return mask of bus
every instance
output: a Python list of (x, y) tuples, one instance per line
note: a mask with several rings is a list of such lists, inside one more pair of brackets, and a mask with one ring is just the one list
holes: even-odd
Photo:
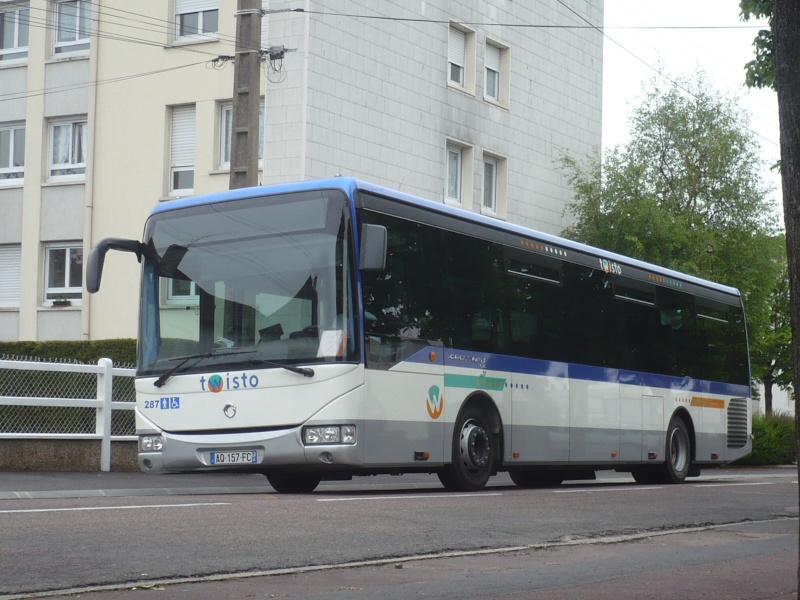
[(263, 473), (278, 493), (310, 493), (324, 480), (347, 480), (354, 476), (416, 472), (435, 473), (447, 490), (480, 491), (497, 472), (507, 472), (518, 487), (557, 485), (568, 479), (591, 479), (599, 469), (628, 472), (640, 483), (680, 483), (701, 471), (740, 459), (751, 451), (750, 367), (742, 295), (735, 289), (467, 211), (345, 177), (240, 189), (160, 203), (147, 219), (142, 240), (104, 238), (89, 254), (86, 290), (97, 292), (107, 250), (133, 252), (142, 264), (135, 409), (139, 466), (149, 473), (221, 471)]

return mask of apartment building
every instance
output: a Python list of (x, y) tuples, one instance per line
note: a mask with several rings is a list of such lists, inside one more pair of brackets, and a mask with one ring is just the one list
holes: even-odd
[[(586, 156), (599, 149), (601, 140), (602, 35), (586, 23), (602, 24), (603, 0), (462, 0), (388, 0), (378, 3), (361, 0), (271, 1), (262, 23), (262, 48), (283, 46), (285, 51), (265, 60), (261, 81), (262, 107), (260, 179), (263, 184), (344, 174), (556, 234), (567, 224), (563, 211), (572, 194), (559, 167), (560, 155)], [(0, 340), (95, 339), (136, 336), (138, 266), (132, 254), (109, 253), (101, 293), (90, 297), (83, 289), (83, 258), (101, 237), (139, 237), (152, 205), (180, 197), (228, 189), (233, 76), (236, 0), (0, 0)]]

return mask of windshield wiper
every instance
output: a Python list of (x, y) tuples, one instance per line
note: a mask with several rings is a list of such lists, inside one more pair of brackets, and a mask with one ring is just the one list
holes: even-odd
[(250, 351), (227, 351), (223, 352), (217, 351), (213, 351), (206, 353), (201, 353), (189, 355), (181, 357), (176, 357), (169, 359), (170, 361), (179, 360), (177, 364), (157, 378), (154, 382), (155, 387), (162, 387), (170, 377), (180, 370), (191, 360), (196, 360), (195, 364), (206, 358), (219, 357), (240, 354), (249, 354), (256, 351), (252, 350)]
[(263, 359), (257, 359), (251, 358), (244, 361), (254, 365), (264, 364), (285, 369), (292, 372), (300, 374), (306, 377), (313, 377), (315, 373), (313, 369), (305, 367), (299, 367)]

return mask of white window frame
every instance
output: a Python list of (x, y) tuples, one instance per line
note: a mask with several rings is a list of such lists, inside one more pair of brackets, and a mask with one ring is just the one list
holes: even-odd
[[(54, 4), (53, 47), (53, 53), (57, 55), (66, 53), (79, 52), (88, 52), (90, 43), (91, 29), (91, 0), (55, 0)], [(75, 5), (75, 24), (63, 24), (64, 15), (62, 9), (68, 5)]]
[[(174, 37), (176, 41), (194, 41), (213, 40), (218, 39), (219, 17), (219, 4), (217, 0), (175, 0), (175, 18), (174, 23), (175, 33)], [(190, 15), (196, 15), (197, 19), (197, 27), (195, 33), (183, 33), (184, 19)], [(211, 13), (215, 13), (216, 27), (211, 31), (205, 31), (205, 23), (209, 18)]]
[[(80, 305), (83, 287), (83, 248), (81, 244), (63, 243), (65, 244), (48, 244), (45, 248), (44, 286), (43, 305), (48, 306), (58, 305), (61, 300), (68, 301), (72, 305)], [(64, 251), (64, 266), (63, 285), (51, 285), (51, 273), (53, 252)], [(69, 286), (69, 282), (73, 279), (73, 268), (77, 268), (80, 281), (78, 285)], [(80, 255), (79, 264), (73, 265), (73, 256), (76, 252)]]
[[(49, 128), (49, 180), (63, 181), (85, 179), (86, 163), (88, 152), (88, 123), (85, 117), (70, 120), (56, 121), (51, 122)], [(66, 141), (63, 145), (66, 152), (57, 158), (56, 137), (56, 131), (59, 127), (68, 133)]]
[[(509, 108), (510, 98), (510, 51), (509, 47), (487, 37), (486, 42), (486, 50), (484, 64), (484, 99), (490, 103), (497, 104), (505, 108)], [(494, 74), (496, 81), (495, 90), (490, 90), (490, 72)]]
[(496, 214), (497, 204), (498, 160), (492, 156), (484, 154), (483, 161), (483, 177), (481, 210), (490, 214)]
[(197, 291), (196, 283), (193, 281), (190, 282), (190, 290), (188, 294), (179, 294), (175, 292), (172, 286), (172, 282), (179, 281), (176, 279), (161, 278), (161, 283), (163, 290), (163, 301), (162, 305), (167, 306), (197, 306), (199, 303), (199, 295)]
[[(232, 148), (231, 143), (232, 139), (233, 101), (228, 101), (220, 103), (219, 121), (220, 125), (219, 130), (219, 168), (222, 170), (229, 170)], [(264, 145), (264, 131), (265, 99), (261, 98), (259, 104), (259, 137), (258, 150), (259, 168), (263, 167)]]
[[(26, 130), (24, 123), (13, 123), (9, 124), (0, 124), (0, 185), (20, 184), (24, 183), (25, 134)], [(15, 156), (22, 159), (21, 165), (15, 162)]]
[[(502, 219), (507, 218), (508, 161), (506, 157), (497, 154), (484, 151), (482, 157), (481, 195), (480, 210), (482, 214)], [(493, 181), (487, 181), (487, 168), (491, 168)]]
[[(195, 162), (196, 142), (196, 105), (187, 105), (175, 106), (171, 108), (170, 136), (170, 156), (169, 195), (174, 196), (182, 196), (193, 195), (196, 176)], [(177, 187), (178, 179), (184, 173), (191, 173), (191, 187)]]
[(21, 245), (18, 244), (14, 245), (0, 245), (0, 308), (19, 308), (21, 296)]
[(484, 93), (485, 97), (499, 102), (500, 94), (500, 87), (501, 75), (500, 68), (501, 54), (502, 50), (498, 47), (488, 42), (487, 41), (486, 48), (484, 78)]
[(0, 31), (5, 28), (9, 18), (13, 18), (14, 25), (10, 41), (7, 39), (2, 40), (6, 47), (0, 47), (0, 62), (15, 60), (22, 60), (27, 59), (28, 55), (29, 33), (29, 23), (30, 13), (29, 4), (27, 2), (9, 4), (5, 7), (0, 3)]
[(448, 83), (464, 88), (465, 83), (466, 59), (466, 33), (450, 24), (449, 30), (448, 45)]
[(474, 30), (459, 24), (451, 22), (448, 31), (447, 81), (447, 85), (474, 95), (475, 86), (475, 67), (476, 35)]
[(463, 147), (452, 144), (448, 144), (446, 148), (446, 176), (445, 197), (446, 201), (453, 203), (461, 204), (462, 199), (463, 179)]
[[(444, 192), (444, 202), (451, 205), (458, 206), (471, 210), (473, 199), (473, 149), (471, 145), (455, 139), (447, 139), (445, 155)], [(454, 157), (457, 161), (455, 171), (452, 167)]]

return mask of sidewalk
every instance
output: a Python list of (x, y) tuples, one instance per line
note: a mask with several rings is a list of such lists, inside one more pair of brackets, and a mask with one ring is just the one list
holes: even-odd
[(51, 499), (99, 497), (150, 496), (228, 494), (273, 493), (265, 477), (259, 474), (241, 474), (219, 473), (154, 475), (139, 472), (0, 472), (0, 500), (27, 499)]

